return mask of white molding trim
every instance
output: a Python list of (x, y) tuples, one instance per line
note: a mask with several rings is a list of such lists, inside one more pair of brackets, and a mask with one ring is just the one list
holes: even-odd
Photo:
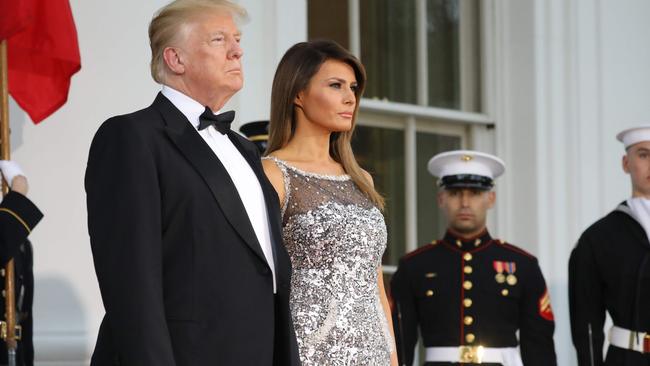
[(407, 253), (417, 249), (418, 244), (417, 239), (417, 170), (416, 162), (417, 160), (417, 149), (416, 138), (417, 127), (415, 118), (412, 116), (407, 119), (404, 138), (405, 159), (405, 211), (405, 249)]
[(427, 0), (415, 0), (415, 24), (416, 40), (415, 44), (416, 50), (416, 63), (417, 77), (416, 81), (417, 85), (417, 104), (425, 107), (428, 103), (429, 97), (428, 61), (427, 26)]
[(360, 11), (360, 0), (348, 0), (348, 28), (349, 32), (350, 52), (358, 58), (361, 59), (361, 52)]
[(369, 99), (363, 98), (360, 104), (361, 111), (375, 112), (379, 112), (393, 115), (410, 116), (435, 119), (442, 119), (450, 122), (489, 125), (495, 122), (486, 115), (477, 113), (452, 110), (433, 107), (426, 107), (409, 104)]

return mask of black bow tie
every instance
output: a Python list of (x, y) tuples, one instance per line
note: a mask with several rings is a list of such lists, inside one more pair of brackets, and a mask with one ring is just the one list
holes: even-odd
[(204, 129), (213, 124), (217, 130), (222, 134), (226, 134), (230, 130), (230, 126), (235, 116), (235, 111), (229, 111), (215, 115), (209, 107), (206, 107), (204, 112), (200, 115), (199, 120), (199, 124), (198, 129), (199, 131)]

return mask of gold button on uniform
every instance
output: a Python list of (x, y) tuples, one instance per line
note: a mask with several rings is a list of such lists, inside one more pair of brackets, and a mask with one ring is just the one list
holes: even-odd
[(503, 289), (501, 292), (502, 295), (504, 296), (508, 296), (509, 292), (509, 290), (507, 289)]
[(465, 316), (463, 321), (465, 325), (469, 326), (470, 325), (473, 323), (473, 317), (469, 316)]
[(466, 253), (463, 255), (463, 259), (466, 261), (471, 261), (473, 257), (471, 253)]
[(471, 274), (473, 272), (473, 268), (470, 266), (465, 266), (464, 269), (464, 273), (467, 274)]
[(466, 308), (468, 308), (472, 306), (472, 299), (468, 298), (465, 298), (463, 301), (463, 306)]
[(471, 333), (468, 333), (465, 337), (466, 342), (469, 343), (473, 343), (475, 340), (475, 335)]
[(426, 296), (429, 297), (433, 296), (433, 293), (435, 293), (431, 290), (427, 290), (426, 292)]
[(467, 280), (468, 281), (464, 281), (463, 286), (464, 289), (466, 290), (470, 290), (472, 287), (473, 286), (472, 282)]

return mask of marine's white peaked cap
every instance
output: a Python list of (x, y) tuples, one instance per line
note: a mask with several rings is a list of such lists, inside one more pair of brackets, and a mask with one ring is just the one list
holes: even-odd
[(505, 164), (500, 158), (486, 153), (468, 150), (457, 150), (438, 154), (429, 160), (428, 165), (428, 169), (431, 174), (439, 178), (456, 175), (475, 175), (487, 177), (494, 180), (505, 172)]
[(626, 150), (628, 147), (640, 142), (646, 141), (650, 141), (650, 125), (645, 126), (640, 126), (632, 128), (627, 129), (620, 132), (616, 135), (617, 140), (623, 143)]

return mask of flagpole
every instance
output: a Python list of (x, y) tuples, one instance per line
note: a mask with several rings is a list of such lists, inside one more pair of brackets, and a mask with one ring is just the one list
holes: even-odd
[[(3, 293), (5, 298), (5, 321), (0, 330), (0, 335), (5, 342), (8, 354), (8, 365), (12, 366), (16, 365), (16, 351), (17, 347), (16, 326), (14, 279), (14, 262), (12, 258), (7, 264), (4, 270), (5, 274), (5, 284)], [(10, 139), (8, 97), (8, 74), (7, 41), (3, 39), (0, 44), (0, 117), (0, 158), (6, 160), (10, 160)], [(8, 183), (3, 180), (2, 187), (3, 197), (9, 191)]]

